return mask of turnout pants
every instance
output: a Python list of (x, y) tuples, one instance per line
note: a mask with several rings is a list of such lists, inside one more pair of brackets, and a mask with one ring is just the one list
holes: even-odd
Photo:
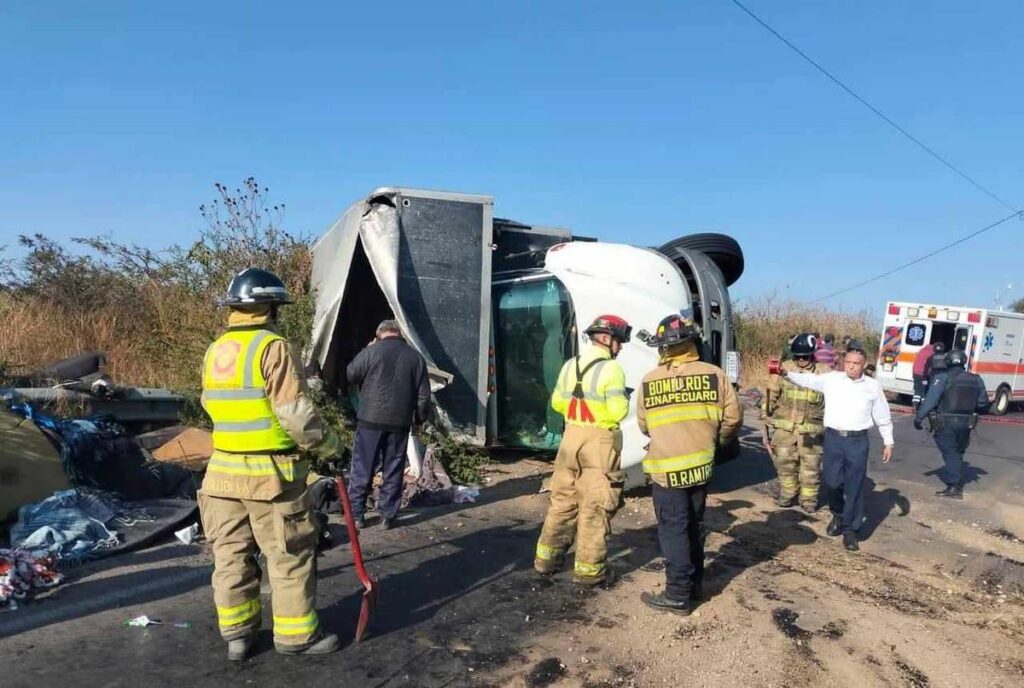
[(654, 482), (652, 486), (653, 503), (658, 523), (658, 534), (661, 551), (666, 561), (666, 584), (665, 595), (673, 601), (686, 601), (696, 595), (702, 583), (704, 568), (704, 538), (703, 525), (708, 485), (680, 489), (663, 487)]
[(288, 490), (272, 500), (258, 501), (215, 497), (199, 492), (199, 502), (204, 531), (213, 548), (214, 568), (212, 583), (221, 636), (226, 640), (238, 639), (258, 630), (261, 625), (260, 570), (257, 558), (258, 551), (262, 551), (267, 560), (266, 568), (272, 591), (272, 612), (275, 645), (299, 648), (311, 642), (318, 636), (319, 623), (315, 608), (316, 577), (315, 566), (316, 531), (305, 486)]
[(392, 430), (372, 429), (359, 424), (355, 436), (350, 476), (348, 488), (354, 516), (359, 517), (365, 513), (367, 498), (370, 492), (373, 478), (377, 471), (381, 471), (382, 479), (377, 506), (381, 519), (394, 519), (400, 510), (403, 487), (403, 476), (410, 429)]
[(841, 528), (842, 532), (858, 530), (863, 520), (863, 505), (869, 444), (867, 432), (859, 435), (845, 437), (828, 427), (825, 433), (823, 468), (822, 476), (828, 492), (828, 501), (831, 512), (840, 517)]
[(620, 469), (621, 431), (567, 424), (556, 458), (550, 485), (550, 504), (536, 550), (535, 569), (542, 573), (553, 573), (559, 569), (566, 551), (575, 540), (574, 577), (582, 583), (599, 582), (607, 577), (606, 560), (610, 522), (619, 506), (624, 478)]
[(823, 444), (823, 436), (819, 433), (798, 433), (776, 429), (772, 435), (773, 460), (780, 481), (780, 499), (787, 501), (798, 496), (801, 504), (816, 510), (818, 504)]
[(934, 440), (939, 449), (945, 465), (945, 469), (941, 477), (946, 486), (963, 487), (963, 456), (969, 444), (971, 431), (969, 428), (941, 427), (934, 432)]

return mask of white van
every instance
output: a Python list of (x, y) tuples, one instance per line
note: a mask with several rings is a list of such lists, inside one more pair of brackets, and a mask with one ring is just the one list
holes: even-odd
[(982, 376), (992, 403), (990, 414), (1005, 415), (1012, 402), (1024, 399), (1024, 314), (976, 308), (902, 302), (887, 303), (879, 352), (877, 378), (886, 391), (909, 397), (913, 392), (912, 368), (916, 354), (926, 345), (942, 342), (948, 350), (959, 349), (968, 355), (967, 370)]

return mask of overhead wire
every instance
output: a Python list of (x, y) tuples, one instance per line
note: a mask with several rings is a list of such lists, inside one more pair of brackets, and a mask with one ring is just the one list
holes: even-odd
[(905, 137), (974, 187), (1013, 212), (998, 220), (917, 258), (885, 272), (814, 300), (815, 303), (827, 300), (875, 282), (921, 262), (967, 241), (979, 235), (996, 228), (1014, 218), (1024, 218), (1024, 213), (973, 178), (890, 118), (790, 41), (738, 0), (729, 0), (765, 29), (844, 91)]
[(814, 60), (749, 9), (738, 0), (730, 0), (764, 28), (790, 48), (807, 62), (855, 99), (905, 137), (976, 188), (1009, 209), (1014, 210), (1018, 209), (956, 166), (882, 112), (820, 64)]
[(813, 303), (824, 301), (877, 281), (923, 261), (969, 240), (983, 233), (993, 229), (1007, 222), (1012, 219), (1024, 216), (1024, 211), (1015, 211), (1007, 216), (915, 259), (883, 273), (827, 295), (814, 300)]

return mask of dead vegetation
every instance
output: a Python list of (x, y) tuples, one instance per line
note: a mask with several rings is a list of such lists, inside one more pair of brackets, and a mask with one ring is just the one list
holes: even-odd
[(250, 177), (234, 190), (216, 183), (217, 199), (199, 208), (203, 224), (198, 239), (189, 245), (173, 245), (161, 250), (119, 243), (108, 237), (76, 238), (66, 247), (42, 235), (20, 236), (21, 257), (5, 261), (0, 286), (0, 322), (4, 322), (4, 336), (0, 338), (0, 370), (16, 373), (88, 350), (105, 350), (113, 379), (140, 386), (159, 386), (191, 393), (199, 388), (199, 365), (205, 349), (224, 324), (224, 314), (214, 307), (234, 273), (248, 266), (260, 266), (281, 275), (297, 303), (282, 311), (285, 334), (301, 345), (309, 340), (314, 302), (308, 285), (311, 265), (309, 235), (293, 235), (282, 228), (284, 205), (268, 205), (268, 189)]
[(877, 353), (880, 328), (873, 323), (872, 314), (866, 311), (853, 312), (833, 311), (819, 305), (778, 298), (773, 294), (737, 304), (735, 311), (735, 324), (738, 349), (741, 353), (743, 368), (742, 386), (747, 387), (763, 387), (767, 380), (767, 362), (770, 358), (779, 357), (793, 336), (803, 332), (831, 333), (835, 336), (837, 349), (844, 335), (860, 341), (868, 351), (870, 361)]

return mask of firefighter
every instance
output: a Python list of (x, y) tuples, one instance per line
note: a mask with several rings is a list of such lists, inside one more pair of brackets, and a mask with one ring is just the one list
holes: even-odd
[(742, 424), (742, 412), (735, 392), (725, 372), (717, 366), (699, 360), (697, 341), (699, 333), (689, 312), (667, 316), (661, 321), (650, 344), (659, 347), (660, 357), (658, 366), (643, 378), (637, 412), (639, 427), (651, 440), (642, 467), (652, 481), (652, 493), (661, 550), (666, 562), (666, 585), (663, 594), (641, 593), (642, 602), (657, 610), (687, 615), (700, 600), (704, 565), (704, 534), (702, 530), (708, 483), (711, 477), (717, 447), (726, 445), (738, 435)]
[(630, 341), (631, 328), (625, 320), (615, 315), (601, 315), (585, 330), (592, 344), (579, 355), (563, 364), (551, 402), (553, 409), (563, 415), (566, 429), (560, 443), (550, 484), (550, 504), (537, 546), (534, 567), (543, 576), (559, 571), (567, 548), (575, 541), (574, 582), (588, 586), (606, 583), (610, 573), (606, 562), (607, 544), (611, 519), (619, 508), (624, 475), (620, 469), (622, 442), (620, 423), (627, 415), (629, 404), (623, 367), (615, 360), (624, 344)]
[[(805, 513), (817, 512), (824, 437), (824, 398), (821, 393), (795, 385), (779, 375), (772, 375), (763, 403), (764, 443), (773, 459), (780, 482), (779, 507), (791, 507), (798, 501)], [(813, 335), (804, 333), (792, 338), (789, 347), (791, 360), (781, 363), (787, 372), (824, 373), (832, 372), (830, 366), (823, 366), (814, 361), (816, 342)]]
[(933, 377), (928, 387), (928, 392), (915, 414), (914, 427), (923, 430), (923, 421), (930, 413), (934, 439), (943, 457), (945, 470), (941, 476), (946, 488), (937, 492), (938, 496), (963, 499), (963, 456), (969, 444), (971, 432), (976, 425), (978, 412), (986, 410), (990, 404), (982, 377), (965, 371), (966, 356), (963, 351), (954, 349), (945, 355), (946, 369)]
[(315, 607), (316, 578), (314, 557), (317, 535), (306, 487), (309, 465), (303, 452), (313, 452), (325, 459), (336, 456), (341, 446), (337, 435), (326, 427), (312, 405), (298, 359), (286, 340), (275, 331), (278, 307), (292, 303), (280, 278), (269, 272), (251, 267), (235, 275), (219, 305), (229, 307), (228, 330), (209, 347), (204, 360), (202, 404), (213, 422), (213, 451), (198, 497), (205, 534), (213, 548), (214, 564), (212, 583), (221, 636), (228, 642), (228, 660), (241, 661), (250, 653), (261, 625), (260, 574), (257, 553), (264, 553), (271, 591), (275, 650), (283, 654), (325, 654), (338, 649), (338, 636), (322, 631)]

